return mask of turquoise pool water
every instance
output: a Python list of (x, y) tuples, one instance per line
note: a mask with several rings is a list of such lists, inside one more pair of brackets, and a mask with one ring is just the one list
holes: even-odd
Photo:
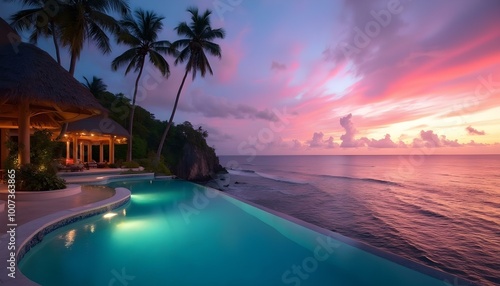
[(340, 238), (333, 238), (272, 214), (210, 189), (179, 180), (112, 182), (112, 187), (125, 187), (132, 191), (131, 201), (121, 208), (65, 226), (47, 235), (42, 242), (29, 251), (19, 264), (21, 271), (30, 279), (42, 285), (230, 285), (428, 285), (453, 285), (453, 281), (435, 278), (393, 262), (356, 247)]

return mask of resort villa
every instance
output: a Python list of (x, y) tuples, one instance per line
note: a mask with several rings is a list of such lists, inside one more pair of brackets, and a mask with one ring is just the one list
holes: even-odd
[[(1, 19), (0, 23), (2, 34), (0, 40), (1, 49), (0, 54), (0, 136), (1, 140), (0, 169), (4, 169), (3, 165), (8, 153), (6, 142), (9, 138), (14, 137), (25, 147), (21, 149), (19, 158), (21, 164), (28, 163), (30, 150), (29, 143), (30, 134), (36, 129), (47, 129), (52, 131), (56, 138), (61, 132), (61, 128), (65, 131), (60, 140), (67, 143), (66, 156), (67, 162), (93, 162), (92, 145), (99, 145), (99, 153), (98, 162), (105, 162), (114, 163), (114, 144), (126, 144), (128, 133), (123, 127), (111, 119), (106, 117), (107, 110), (102, 107), (88, 90), (59, 65), (55, 61), (50, 55), (33, 45), (21, 42), (18, 34)], [(104, 158), (104, 146), (108, 146), (109, 158)]]

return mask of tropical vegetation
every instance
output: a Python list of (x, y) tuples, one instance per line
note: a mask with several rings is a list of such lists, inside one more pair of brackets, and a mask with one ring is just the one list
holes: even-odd
[[(225, 38), (225, 31), (220, 28), (216, 29), (212, 28), (210, 19), (211, 11), (207, 10), (201, 13), (194, 6), (187, 9), (190, 15), (191, 22), (182, 22), (174, 29), (181, 39), (171, 42), (158, 39), (163, 26), (163, 17), (154, 12), (137, 9), (131, 14), (127, 0), (19, 0), (27, 8), (18, 12), (11, 16), (11, 24), (17, 31), (30, 31), (30, 41), (36, 44), (40, 37), (50, 37), (55, 47), (57, 63), (61, 64), (61, 49), (66, 49), (70, 56), (69, 72), (74, 75), (76, 64), (87, 41), (93, 43), (104, 55), (111, 52), (110, 36), (115, 36), (118, 44), (126, 45), (128, 49), (114, 59), (111, 64), (113, 71), (125, 66), (125, 76), (132, 70), (137, 73), (133, 94), (130, 99), (122, 93), (115, 94), (108, 91), (103, 79), (94, 76), (90, 79), (85, 76), (83, 83), (105, 108), (110, 111), (109, 116), (120, 124), (128, 129), (131, 135), (127, 151), (122, 144), (115, 147), (115, 157), (119, 165), (134, 166), (138, 163), (149, 170), (169, 174), (171, 170), (175, 171), (183, 159), (183, 151), (194, 148), (212, 159), (218, 164), (214, 149), (206, 144), (208, 132), (201, 127), (195, 127), (187, 121), (176, 126), (173, 121), (182, 91), (189, 72), (194, 80), (199, 73), (203, 78), (207, 73), (214, 74), (207, 56), (221, 57), (221, 48), (214, 40)], [(175, 56), (175, 65), (185, 64), (184, 75), (178, 89), (172, 111), (168, 121), (162, 122), (149, 112), (135, 103), (140, 81), (147, 61), (165, 77), (170, 75), (170, 67), (165, 56)], [(25, 173), (35, 177), (41, 169), (51, 173), (53, 168), (47, 168), (32, 164), (26, 167)], [(53, 152), (51, 158), (61, 157), (61, 153)], [(117, 20), (111, 15), (120, 15), (122, 20)], [(51, 188), (59, 188), (58, 182)], [(46, 22), (39, 22), (45, 16)], [(65, 132), (63, 127), (60, 136)]]
[(57, 170), (54, 159), (60, 156), (63, 148), (63, 143), (51, 140), (52, 132), (45, 130), (36, 130), (31, 138), (31, 142), (30, 163), (22, 166), (18, 164), (18, 156), (19, 144), (12, 140), (7, 143), (10, 151), (6, 163), (6, 168), (16, 170), (16, 190), (21, 191), (38, 191), (62, 189), (66, 187), (65, 181), (57, 176)]
[(194, 81), (198, 70), (203, 78), (208, 70), (213, 75), (213, 71), (208, 60), (206, 52), (211, 55), (221, 58), (221, 50), (220, 46), (212, 41), (216, 39), (223, 39), (225, 36), (225, 32), (222, 28), (212, 29), (210, 19), (211, 11), (207, 10), (201, 15), (196, 7), (191, 7), (186, 10), (191, 14), (191, 23), (181, 22), (175, 29), (179, 36), (186, 37), (172, 43), (172, 48), (179, 51), (175, 61), (176, 65), (187, 61), (184, 76), (178, 90), (173, 108), (168, 122), (160, 141), (157, 152), (157, 159), (159, 162), (165, 140), (173, 122), (174, 117), (182, 90), (188, 73), (192, 71), (192, 77)]
[(134, 12), (136, 20), (132, 15), (126, 15), (120, 23), (123, 28), (119, 37), (118, 42), (131, 47), (112, 61), (112, 69), (116, 71), (120, 67), (126, 65), (125, 76), (132, 69), (138, 73), (135, 83), (129, 122), (129, 132), (131, 135), (128, 145), (127, 160), (132, 161), (133, 135), (133, 127), (136, 104), (136, 99), (139, 81), (143, 72), (144, 66), (147, 59), (160, 71), (163, 76), (168, 77), (170, 73), (169, 65), (162, 54), (165, 55), (171, 53), (170, 42), (166, 41), (158, 41), (158, 32), (163, 28), (162, 20), (165, 18), (158, 16), (154, 11), (146, 11), (139, 9)]
[(55, 16), (57, 15), (55, 7), (50, 8), (51, 3), (58, 3), (47, 0), (43, 1), (35, 0), (23, 0), (22, 3), (30, 7), (30, 8), (19, 11), (10, 17), (12, 27), (19, 31), (32, 30), (29, 39), (32, 44), (37, 44), (40, 37), (51, 37), (54, 45), (57, 63), (61, 65), (60, 51), (59, 46), (60, 36), (58, 33), (59, 30), (56, 26), (56, 20)]
[(53, 40), (56, 51), (57, 62), (61, 64), (59, 48), (59, 43), (63, 46), (68, 48), (70, 55), (70, 60), (69, 73), (74, 75), (76, 63), (80, 56), (86, 41), (92, 41), (99, 50), (106, 54), (111, 52), (111, 45), (109, 37), (106, 32), (110, 33), (117, 36), (121, 30), (120, 23), (109, 14), (116, 12), (126, 16), (129, 12), (128, 0), (109, 0), (105, 1), (97, 0), (69, 0), (65, 1), (59, 0), (20, 0), (21, 3), (29, 8), (18, 12), (11, 16), (11, 25), (19, 31), (32, 30), (30, 37), (31, 43), (37, 43), (39, 36), (51, 36)]

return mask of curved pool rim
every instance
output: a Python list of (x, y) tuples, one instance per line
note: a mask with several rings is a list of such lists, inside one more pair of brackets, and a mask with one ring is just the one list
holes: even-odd
[[(32, 286), (39, 285), (23, 275), (17, 265), (28, 251), (33, 247), (42, 241), (45, 235), (59, 228), (83, 219), (110, 211), (125, 205), (130, 201), (131, 191), (125, 188), (115, 188), (115, 195), (107, 199), (83, 206), (60, 211), (31, 221), (16, 228), (16, 269), (15, 278), (10, 278), (8, 275), (9, 272), (6, 266), (0, 269), (0, 284), (7, 286)], [(5, 247), (0, 248), (0, 258), (4, 261), (8, 260), (10, 251)], [(0, 237), (1, 244), (6, 246), (9, 239), (8, 233)]]
[(442, 281), (444, 286), (474, 286), (479, 285), (470, 281), (449, 273), (443, 271), (414, 261), (370, 245), (358, 240), (350, 238), (338, 233), (291, 216), (241, 198), (239, 198), (233, 195), (219, 191), (220, 193), (237, 202), (246, 204), (263, 211), (274, 215), (329, 237), (382, 258), (398, 264)]

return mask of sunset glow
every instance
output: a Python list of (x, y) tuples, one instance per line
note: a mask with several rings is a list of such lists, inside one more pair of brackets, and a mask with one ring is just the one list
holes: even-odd
[[(139, 5), (145, 9), (153, 9), (165, 17), (162, 37), (167, 40), (175, 39), (173, 27), (186, 16), (182, 13), (189, 4), (213, 10), (213, 26), (225, 28), (228, 37), (220, 42), (223, 58), (210, 60), (215, 75), (187, 81), (179, 106), (176, 122), (191, 121), (195, 126), (202, 125), (209, 133), (208, 142), (216, 148), (218, 154), (245, 155), (255, 153), (259, 155), (276, 154), (406, 154), (423, 147), (436, 147), (435, 154), (500, 153), (500, 23), (500, 2), (495, 0), (473, 1), (464, 0), (432, 2), (387, 0), (365, 1), (207, 1), (190, 1), (163, 4), (153, 1), (131, 1), (132, 8)], [(138, 104), (155, 114), (156, 118), (167, 120), (183, 73), (184, 66), (174, 66), (172, 58), (168, 58), (172, 73), (168, 79), (161, 78), (158, 71), (146, 70), (144, 87), (138, 96)], [(84, 50), (75, 75), (78, 80), (95, 75), (104, 79), (110, 91), (131, 97), (135, 76), (110, 71), (111, 59), (124, 51), (124, 47), (115, 45), (111, 54), (104, 56), (91, 45)], [(0, 13), (5, 18), (19, 7), (11, 3), (10, 8)], [(53, 55), (53, 49), (48, 40), (40, 46)], [(64, 57), (63, 65), (68, 66), (68, 58)]]

